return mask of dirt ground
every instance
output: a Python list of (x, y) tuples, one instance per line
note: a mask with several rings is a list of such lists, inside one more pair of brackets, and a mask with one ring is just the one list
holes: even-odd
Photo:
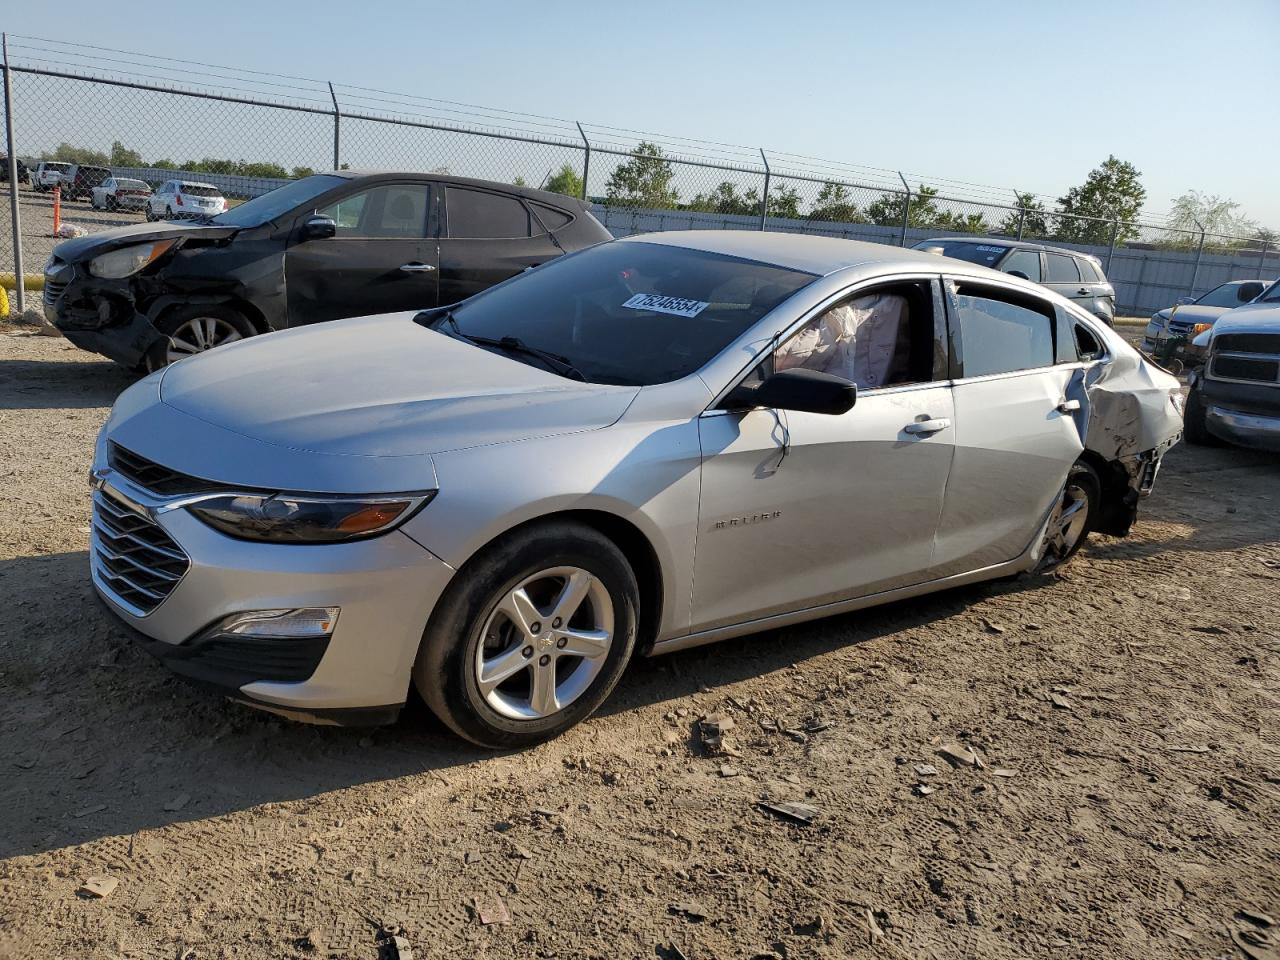
[[(87, 579), (88, 498), (85, 480), (94, 436), (127, 375), (61, 340), (0, 332), (0, 797), (0, 958), (374, 958), (394, 925), (419, 957), (777, 958), (836, 957), (1261, 957), (1279, 939), (1280, 899), (1280, 456), (1178, 446), (1129, 540), (1098, 538), (1062, 576), (967, 588), (636, 664), (600, 715), (556, 741), (521, 754), (493, 755), (462, 745), (416, 706), (394, 727), (365, 731), (295, 725), (228, 703), (183, 684), (138, 650), (96, 608)], [(707, 713), (732, 718), (724, 755), (708, 755), (696, 728)], [(760, 801), (805, 803), (818, 811), (808, 826), (771, 814)], [(985, 766), (952, 766), (937, 750), (948, 743), (975, 748)], [(78, 892), (90, 876), (118, 881), (106, 898)]]

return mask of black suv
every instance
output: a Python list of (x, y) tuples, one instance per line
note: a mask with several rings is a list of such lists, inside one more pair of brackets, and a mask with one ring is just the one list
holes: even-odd
[(99, 185), (112, 176), (110, 168), (80, 164), (73, 164), (66, 172), (60, 182), (62, 200), (91, 199), (93, 188)]
[(472, 179), (408, 173), (356, 173), (341, 171), (296, 180), (211, 218), (180, 224), (140, 224), (86, 236), (57, 245), (45, 266), (44, 309), (47, 318), (75, 344), (131, 367), (157, 368), (182, 357), (252, 335), (320, 321), (452, 304), (529, 268), (566, 253), (612, 239), (583, 202), (559, 194)]
[(1110, 326), (1113, 322), (1115, 313), (1115, 290), (1104, 274), (1101, 262), (1094, 256), (1079, 251), (1022, 241), (992, 238), (976, 238), (971, 236), (930, 239), (915, 243), (914, 249), (934, 251), (950, 257), (985, 266), (1038, 283), (1072, 300)]

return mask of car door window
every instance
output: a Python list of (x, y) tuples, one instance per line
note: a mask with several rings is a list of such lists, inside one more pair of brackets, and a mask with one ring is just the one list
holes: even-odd
[(1052, 366), (1055, 361), (1053, 329), (1055, 319), (1052, 307), (1032, 298), (970, 284), (960, 284), (954, 297), (955, 319), (960, 339), (964, 377), (984, 376)]
[(926, 281), (888, 285), (859, 293), (829, 308), (809, 322), (772, 353), (773, 371), (801, 368), (829, 373), (851, 381), (864, 390), (931, 381), (934, 376), (934, 320), (932, 286)]
[(1074, 338), (1079, 360), (1089, 362), (1099, 359), (1103, 354), (1103, 348), (1097, 337), (1089, 330), (1079, 323), (1074, 326)]
[(1082, 279), (1087, 282), (1096, 283), (1105, 282), (1101, 272), (1093, 262), (1082, 258), (1077, 258), (1076, 263)]
[(1014, 250), (999, 267), (1001, 271), (1007, 273), (1017, 272), (1034, 282), (1041, 282), (1042, 276), (1040, 256), (1039, 250)]
[(1080, 276), (1074, 258), (1063, 254), (1046, 253), (1047, 273), (1045, 282), (1052, 283), (1070, 283), (1080, 281)]
[(521, 201), (513, 197), (492, 193), (449, 186), (445, 190), (445, 194), (449, 236), (456, 239), (498, 239), (527, 238), (532, 235), (529, 213)]
[(546, 229), (553, 232), (570, 223), (573, 218), (563, 211), (543, 204), (534, 203), (532, 205), (538, 218)]
[(318, 215), (332, 218), (337, 224), (337, 238), (398, 239), (418, 239), (426, 237), (430, 195), (430, 187), (425, 184), (388, 184), (369, 189), (345, 198), (317, 211)]

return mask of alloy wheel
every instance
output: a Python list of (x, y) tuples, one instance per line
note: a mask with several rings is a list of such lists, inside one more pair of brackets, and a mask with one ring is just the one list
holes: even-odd
[(501, 716), (516, 720), (540, 720), (559, 712), (584, 694), (603, 668), (614, 639), (614, 608), (608, 590), (598, 578), (580, 567), (566, 566), (546, 569), (524, 579), (500, 597), (485, 622), (473, 663), (475, 684), (486, 703)]
[(1087, 532), (1090, 502), (1088, 492), (1079, 484), (1068, 481), (1048, 523), (1042, 550), (1042, 568), (1051, 568), (1065, 561), (1076, 547)]
[(170, 336), (170, 341), (166, 353), (166, 363), (172, 363), (191, 355), (197, 354), (221, 345), (242, 339), (242, 334), (227, 320), (217, 317), (194, 317), (183, 322)]

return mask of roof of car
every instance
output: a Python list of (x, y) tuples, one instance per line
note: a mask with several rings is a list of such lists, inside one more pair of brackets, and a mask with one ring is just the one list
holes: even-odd
[(1015, 247), (1053, 252), (1068, 255), (1083, 256), (1098, 263), (1098, 258), (1092, 254), (1078, 250), (1011, 238), (1005, 238), (969, 235), (962, 235), (933, 238), (918, 241), (913, 245), (959, 241), (1011, 248)]
[(726, 230), (682, 230), (636, 235), (625, 238), (620, 242), (644, 242), (682, 247), (746, 259), (824, 276), (839, 270), (856, 265), (879, 263), (897, 263), (939, 269), (939, 260), (935, 254), (883, 244), (793, 233)]
[(325, 175), (336, 176), (348, 179), (369, 178), (412, 178), (457, 185), (500, 190), (557, 206), (568, 206), (572, 209), (577, 206), (589, 209), (589, 205), (577, 198), (529, 187), (487, 180), (426, 172), (379, 169), (369, 169), (321, 171)]
[(178, 180), (177, 182), (184, 187), (198, 187), (218, 190), (219, 188), (212, 184), (198, 181)]

